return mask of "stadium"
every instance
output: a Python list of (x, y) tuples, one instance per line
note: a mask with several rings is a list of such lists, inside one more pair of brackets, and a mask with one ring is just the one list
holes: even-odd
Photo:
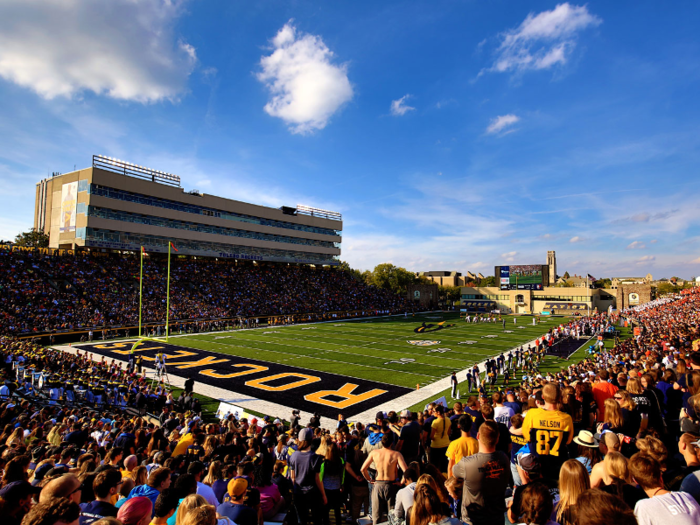
[[(694, 393), (699, 382), (698, 288), (653, 300), (648, 284), (620, 284), (616, 290), (556, 288), (556, 255), (549, 251), (546, 264), (495, 266), (496, 287), (462, 286), (458, 307), (436, 308), (438, 271), (409, 284), (403, 294), (369, 284), (341, 265), (342, 214), (302, 205), (271, 208), (181, 189), (179, 176), (95, 154), (91, 167), (41, 180), (36, 186), (35, 229), (48, 238), (48, 247), (0, 246), (1, 342), (5, 358), (1, 444), (15, 442), (21, 452), (47, 440), (54, 448), (31, 448), (37, 481), (40, 472), (61, 474), (58, 461), (88, 470), (98, 467), (92, 452), (113, 459), (133, 482), (118, 503), (128, 506), (156, 473), (184, 469), (181, 479), (202, 474), (205, 465), (229, 465), (209, 479), (234, 482), (233, 467), (242, 476), (272, 477), (295, 468), (294, 454), (311, 445), (330, 462), (341, 452), (358, 485), (335, 503), (335, 522), (354, 521), (360, 525), (397, 519), (393, 496), (379, 496), (366, 484), (372, 453), (394, 448), (409, 484), (428, 475), (459, 517), (490, 523), (509, 514), (500, 491), (549, 490), (561, 476), (581, 477), (590, 486), (586, 465), (625, 512), (644, 496), (645, 485), (628, 483), (627, 493), (604, 481), (610, 452), (638, 476), (680, 452), (685, 459), (662, 481), (671, 491), (691, 482), (700, 460), (678, 445), (698, 433)], [(494, 507), (463, 507), (462, 490), (450, 489), (467, 476), (468, 463), (490, 457), (490, 476), (498, 482)], [(291, 505), (279, 496), (262, 512), (265, 522), (304, 523), (308, 511), (316, 522), (324, 508), (297, 495)], [(210, 492), (220, 516), (237, 496), (228, 484), (219, 498)], [(142, 463), (151, 467), (151, 475), (140, 485), (129, 471)], [(674, 383), (686, 397), (673, 399)], [(660, 322), (670, 315), (678, 321), (672, 325)], [(10, 453), (5, 476), (17, 457)], [(16, 425), (25, 432), (16, 443)]]

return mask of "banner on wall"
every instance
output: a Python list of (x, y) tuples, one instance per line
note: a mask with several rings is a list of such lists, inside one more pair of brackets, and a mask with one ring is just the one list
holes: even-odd
[(62, 188), (61, 209), (60, 233), (70, 232), (74, 232), (76, 228), (76, 219), (77, 199), (78, 181), (74, 182), (63, 184)]

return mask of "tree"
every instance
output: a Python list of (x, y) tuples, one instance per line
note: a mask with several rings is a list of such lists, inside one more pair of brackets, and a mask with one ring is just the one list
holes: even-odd
[(41, 231), (31, 227), (29, 231), (18, 234), (15, 238), (15, 243), (17, 246), (37, 248), (45, 248), (49, 246), (49, 237)]
[(488, 276), (486, 277), (485, 277), (479, 281), (479, 286), (482, 287), (493, 287), (497, 286), (496, 276)]
[(678, 292), (680, 288), (668, 282), (662, 282), (657, 285), (656, 289), (657, 297), (662, 296), (667, 294), (676, 293)]
[(351, 268), (349, 264), (345, 261), (341, 261), (338, 267), (337, 266), (338, 270), (346, 272), (350, 274), (354, 278), (359, 281), (364, 281), (364, 274), (358, 270)]
[(383, 263), (376, 266), (368, 278), (368, 283), (383, 289), (389, 290), (398, 294), (405, 295), (407, 290), (408, 285), (420, 282), (420, 279), (416, 277), (413, 273), (401, 267), (397, 267), (390, 263)]
[(460, 300), (461, 296), (461, 288), (456, 286), (447, 286), (439, 285), (438, 290), (438, 294), (441, 300), (454, 303)]
[(565, 272), (563, 276), (561, 277), (565, 280), (568, 280), (570, 278), (570, 274), (567, 272), (569, 271)]
[(612, 285), (612, 280), (608, 278), (603, 278), (596, 280), (593, 284), (594, 288), (610, 288)]
[(574, 285), (572, 282), (565, 280), (556, 286), (561, 287), (574, 287)]

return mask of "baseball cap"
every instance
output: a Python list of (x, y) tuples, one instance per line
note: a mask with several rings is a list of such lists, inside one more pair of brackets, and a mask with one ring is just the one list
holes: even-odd
[(244, 494), (248, 487), (248, 481), (244, 478), (236, 478), (230, 481), (227, 487), (229, 495), (237, 498)]
[(517, 463), (520, 468), (526, 472), (535, 472), (540, 470), (541, 466), (539, 461), (533, 454), (527, 453), (529, 454), (521, 454), (517, 456)]
[(281, 423), (281, 420), (280, 419), (276, 419), (273, 421), (273, 425), (274, 424), (276, 425)]
[(28, 481), (16, 481), (8, 484), (0, 490), (0, 497), (6, 500), (17, 500), (25, 497), (28, 495), (38, 494), (41, 492), (41, 488), (32, 486)]
[(380, 411), (376, 413), (375, 419), (381, 419), (381, 420), (385, 419), (386, 416), (385, 416), (384, 412)]
[(299, 431), (299, 433), (298, 437), (300, 441), (309, 441), (313, 440), (314, 434), (313, 430), (310, 428), (304, 428)]
[(400, 417), (403, 418), (411, 418), (411, 411), (409, 410), (405, 410), (401, 412)]

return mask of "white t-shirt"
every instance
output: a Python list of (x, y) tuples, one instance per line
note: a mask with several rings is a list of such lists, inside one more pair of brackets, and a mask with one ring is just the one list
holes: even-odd
[(513, 409), (507, 406), (500, 407), (496, 406), (494, 409), (494, 419), (496, 422), (505, 424), (506, 426), (510, 428), (510, 418), (516, 414)]
[(197, 482), (197, 494), (202, 496), (209, 504), (218, 507), (220, 503), (219, 502), (211, 487), (201, 482)]
[(700, 524), (700, 507), (693, 497), (684, 492), (671, 492), (669, 493), (638, 501), (635, 507), (634, 512), (639, 525), (652, 525), (668, 523), (673, 523), (673, 525), (695, 525)]

